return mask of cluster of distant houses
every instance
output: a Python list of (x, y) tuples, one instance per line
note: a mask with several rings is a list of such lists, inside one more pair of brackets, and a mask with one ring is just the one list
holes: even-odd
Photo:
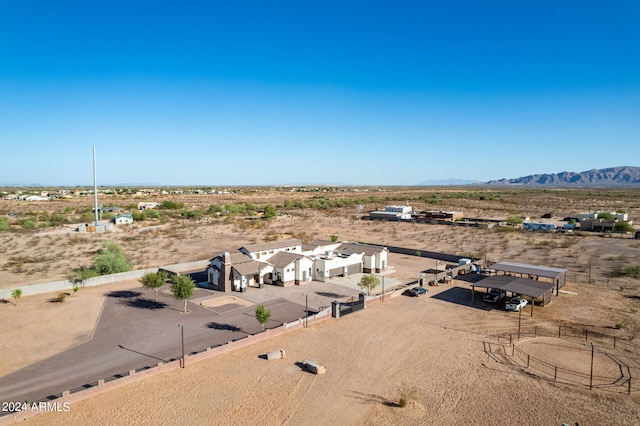
[(379, 273), (385, 271), (388, 267), (387, 261), (388, 249), (385, 247), (349, 242), (315, 241), (309, 244), (304, 244), (296, 239), (278, 241), (243, 246), (236, 252), (222, 252), (211, 259), (207, 269), (208, 285), (211, 289), (222, 291), (245, 291), (249, 287), (261, 287), (265, 284), (283, 286), (300, 285), (314, 280), (323, 282), (333, 277), (346, 276), (361, 273)]
[[(614, 232), (616, 224), (620, 221), (632, 223), (629, 219), (627, 213), (599, 211), (581, 213), (575, 218), (565, 218), (560, 222), (567, 222), (560, 225), (552, 222), (540, 222), (530, 221), (528, 217), (523, 218), (522, 228), (526, 230), (549, 232), (570, 232), (576, 229), (584, 231), (603, 232)], [(393, 205), (385, 207), (384, 211), (371, 211), (367, 218), (371, 220), (404, 221), (423, 223), (448, 224), (452, 223), (463, 224), (476, 224), (480, 222), (487, 223), (489, 227), (507, 225), (507, 220), (465, 218), (463, 213), (452, 211), (414, 211), (411, 206), (398, 206)], [(551, 214), (543, 216), (543, 219), (551, 219)]]

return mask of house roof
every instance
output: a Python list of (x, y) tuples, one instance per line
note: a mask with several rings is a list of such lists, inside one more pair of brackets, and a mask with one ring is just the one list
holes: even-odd
[[(234, 252), (230, 253), (230, 259), (232, 264), (237, 264), (247, 262), (253, 260), (249, 256), (243, 253), (237, 252)], [(225, 252), (220, 252), (214, 256), (211, 260), (212, 261), (215, 259), (223, 256)]]
[(269, 258), (268, 262), (273, 265), (279, 268), (285, 267), (293, 262), (297, 260), (306, 257), (303, 255), (290, 252), (282, 252), (282, 251), (275, 254)]
[(285, 248), (285, 247), (298, 246), (302, 243), (297, 239), (288, 239), (286, 240), (277, 241), (266, 243), (247, 245), (241, 247), (252, 253), (257, 252), (274, 249)]
[(386, 250), (386, 247), (369, 245), (354, 243), (343, 243), (335, 249), (336, 252), (357, 253), (363, 253), (367, 256), (371, 256)]
[(315, 250), (319, 246), (315, 244), (302, 244), (302, 251), (311, 251)]
[(232, 265), (232, 269), (234, 269), (239, 273), (244, 276), (254, 275), (259, 273), (263, 269), (266, 267), (270, 267), (270, 265), (258, 261), (252, 260), (250, 261)]

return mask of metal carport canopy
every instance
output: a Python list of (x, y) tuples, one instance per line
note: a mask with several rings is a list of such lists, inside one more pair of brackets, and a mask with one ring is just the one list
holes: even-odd
[(535, 298), (538, 298), (554, 288), (554, 284), (530, 279), (510, 276), (498, 275), (494, 276), (491, 276), (473, 284), (472, 287), (488, 288), (499, 289)]
[(524, 264), (508, 262), (499, 262), (492, 265), (491, 269), (498, 271), (510, 272), (515, 273), (532, 275), (551, 278), (556, 278), (568, 271), (565, 269)]

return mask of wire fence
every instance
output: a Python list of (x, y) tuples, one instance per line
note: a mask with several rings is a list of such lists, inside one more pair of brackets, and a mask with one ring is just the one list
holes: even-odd
[(595, 286), (620, 290), (636, 290), (640, 288), (640, 284), (634, 284), (621, 279), (609, 278), (599, 278), (587, 272), (578, 272), (568, 271), (566, 275), (566, 281), (569, 283), (582, 284), (586, 284)]
[[(520, 367), (537, 376), (564, 383), (622, 393), (629, 395), (635, 391), (640, 391), (640, 362), (640, 345), (633, 342), (628, 338), (622, 338), (597, 331), (569, 325), (559, 325), (557, 326), (533, 326), (523, 327), (518, 330), (511, 330), (494, 334), (489, 337), (497, 341), (498, 345), (484, 344), (485, 352), (503, 354), (509, 362)], [(592, 351), (591, 356), (591, 367), (589, 373), (568, 368), (551, 363), (533, 355), (518, 346), (517, 341), (525, 337), (531, 338), (542, 337), (550, 337), (577, 342), (589, 343)], [(618, 366), (619, 374), (609, 376), (601, 374), (593, 370), (593, 359), (594, 353), (603, 354)]]

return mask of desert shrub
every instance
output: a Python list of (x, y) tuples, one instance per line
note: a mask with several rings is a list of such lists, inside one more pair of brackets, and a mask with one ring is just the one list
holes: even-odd
[(161, 213), (157, 211), (152, 209), (151, 210), (147, 209), (149, 210), (145, 210), (146, 217), (150, 219), (160, 219), (161, 217)]
[(223, 207), (217, 204), (211, 204), (207, 210), (207, 213), (212, 214), (219, 214), (223, 211)]
[(407, 400), (403, 397), (402, 397), (399, 399), (398, 406), (402, 408), (406, 407), (407, 403)]
[(58, 226), (64, 224), (68, 222), (67, 216), (62, 214), (52, 214), (49, 219), (51, 226)]
[(509, 216), (506, 221), (510, 224), (513, 225), (522, 224), (523, 222), (522, 218), (518, 215), (511, 215), (513, 216)]
[(134, 211), (132, 214), (133, 220), (138, 222), (146, 220), (147, 218), (146, 210), (141, 210), (143, 211)]
[(256, 204), (252, 202), (248, 202), (246, 203), (245, 204), (245, 209), (247, 214), (250, 215), (254, 215), (258, 212), (259, 208), (260, 207)]
[(8, 230), (10, 229), (10, 225), (8, 219), (5, 217), (0, 217), (0, 230)]
[(190, 219), (198, 219), (202, 217), (204, 213), (200, 210), (183, 210), (181, 214), (183, 218)]
[(181, 202), (175, 202), (168, 200), (166, 200), (161, 203), (159, 207), (160, 209), (175, 210), (183, 209), (185, 205)]
[(309, 206), (303, 201), (299, 200), (295, 201), (294, 200), (293, 207), (294, 207), (298, 209), (305, 209)]
[(65, 292), (60, 292), (57, 296), (52, 299), (53, 302), (62, 303), (66, 299), (67, 293)]
[(626, 329), (628, 326), (628, 320), (624, 319), (616, 323), (614, 326), (615, 329)]
[(626, 267), (625, 267), (623, 271), (625, 276), (636, 278), (640, 278), (640, 265), (636, 264), (632, 265), (630, 265)]
[(80, 222), (86, 223), (90, 223), (94, 221), (95, 219), (93, 212), (89, 211), (86, 211), (82, 213), (79, 218)]
[(23, 220), (21, 224), (24, 229), (31, 229), (36, 228), (37, 224), (35, 221), (28, 219), (24, 220)]
[(106, 240), (102, 242), (102, 248), (95, 257), (94, 260), (93, 268), (98, 275), (104, 275), (122, 272), (130, 271), (132, 267), (123, 250), (119, 244), (113, 241)]
[(264, 212), (263, 217), (266, 219), (270, 219), (276, 217), (277, 213), (277, 211), (274, 205), (273, 204), (269, 204), (264, 207)]

